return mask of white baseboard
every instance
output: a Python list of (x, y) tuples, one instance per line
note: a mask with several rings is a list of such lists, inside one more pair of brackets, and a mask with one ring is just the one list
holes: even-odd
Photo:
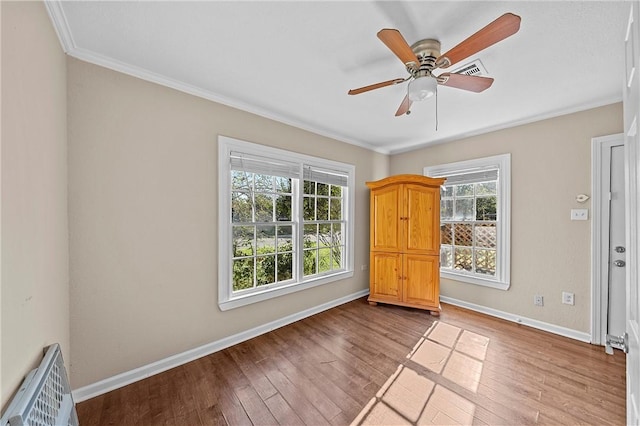
[(444, 296), (440, 296), (440, 301), (446, 303), (464, 308), (488, 315), (528, 326), (534, 328), (552, 333), (577, 340), (588, 343), (592, 342), (590, 333), (583, 332), (528, 318), (479, 305)]
[(281, 327), (332, 308), (368, 295), (370, 290), (366, 289), (323, 304), (245, 331), (163, 359), (141, 367), (107, 378), (95, 383), (76, 389), (72, 391), (74, 402), (81, 402), (127, 385), (178, 366), (245, 341)]

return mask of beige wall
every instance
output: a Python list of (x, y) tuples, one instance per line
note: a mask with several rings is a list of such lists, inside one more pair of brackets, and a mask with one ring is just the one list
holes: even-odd
[(42, 349), (52, 343), (59, 342), (68, 363), (70, 356), (67, 195), (66, 96), (66, 60), (43, 4), (39, 2), (1, 2), (2, 16), (2, 142), (1, 167), (2, 201), (1, 299), (2, 391), (0, 403), (2, 407), (16, 390), (24, 377), (42, 359)]
[[(390, 173), (422, 173), (424, 166), (440, 164), (506, 153), (511, 153), (512, 178), (511, 183), (511, 287), (507, 292), (446, 279), (442, 281), (441, 294), (449, 297), (584, 332), (590, 332), (590, 233), (591, 221), (569, 221), (571, 208), (592, 208), (591, 203), (579, 204), (575, 200), (577, 194), (591, 194), (591, 138), (622, 132), (622, 104), (607, 106), (516, 127), (392, 156), (390, 162)], [(575, 306), (561, 304), (561, 291), (575, 292)], [(544, 307), (533, 306), (534, 294), (544, 295)]]
[[(590, 222), (571, 222), (568, 218), (577, 194), (590, 192), (590, 138), (622, 131), (621, 105), (613, 105), (388, 157), (73, 59), (65, 59), (42, 3), (1, 3), (2, 35), (2, 89), (1, 214), (2, 356), (1, 360), (2, 406), (13, 393), (27, 371), (39, 361), (41, 348), (58, 340), (71, 367), (72, 385), (74, 389), (367, 288), (369, 275), (360, 271), (360, 265), (368, 264), (368, 193), (363, 182), (398, 173), (421, 173), (424, 166), (510, 152), (512, 156), (512, 286), (507, 292), (444, 280), (443, 295), (582, 331), (589, 332)], [(222, 313), (217, 306), (217, 138), (219, 134), (356, 165), (356, 237), (355, 276), (350, 279)], [(576, 292), (576, 306), (560, 305), (562, 290)], [(545, 295), (545, 307), (533, 307), (533, 294)]]
[[(70, 265), (71, 289), (72, 385), (77, 388), (321, 304), (368, 288), (368, 274), (360, 271), (360, 265), (368, 263), (368, 195), (364, 182), (387, 175), (388, 158), (384, 155), (333, 140), (74, 59), (68, 59)], [(224, 312), (217, 307), (217, 135), (223, 135), (356, 165), (356, 231), (355, 274), (353, 278)]]

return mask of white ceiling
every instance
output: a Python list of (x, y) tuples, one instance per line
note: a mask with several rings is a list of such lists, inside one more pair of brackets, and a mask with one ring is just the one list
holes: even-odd
[[(629, 3), (621, 1), (517, 1), (495, 2), (471, 1), (404, 1), (400, 2), (332, 1), (134, 2), (88, 1), (46, 4), (66, 53), (72, 56), (337, 139), (387, 153), (393, 153), (620, 101), (623, 75), (623, 46)], [(347, 90), (407, 75), (403, 64), (375, 35), (382, 28), (398, 28), (409, 44), (424, 38), (440, 39), (443, 53), (507, 11), (522, 16), (520, 32), (468, 59), (480, 59), (495, 83), (481, 94), (440, 86), (437, 101), (438, 128), (436, 132), (436, 104), (434, 98), (413, 104), (411, 115), (393, 116), (406, 92), (406, 83), (348, 97)]]

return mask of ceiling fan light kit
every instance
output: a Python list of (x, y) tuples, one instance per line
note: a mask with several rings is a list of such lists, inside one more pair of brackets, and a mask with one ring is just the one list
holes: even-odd
[(443, 73), (437, 76), (432, 73), (436, 68), (446, 68), (514, 34), (519, 30), (521, 17), (507, 12), (442, 55), (440, 51), (441, 46), (439, 41), (434, 39), (423, 39), (410, 46), (399, 31), (395, 29), (383, 29), (376, 34), (380, 40), (403, 62), (409, 75), (406, 79), (399, 78), (351, 90), (347, 94), (353, 95), (388, 86), (402, 83), (409, 81), (407, 94), (403, 100), (395, 115), (409, 114), (412, 102), (424, 100), (433, 96), (436, 92), (438, 85), (442, 85), (478, 93), (484, 91), (494, 83), (492, 78), (464, 74), (450, 73)]
[(430, 75), (420, 77), (416, 78), (411, 81), (408, 86), (408, 96), (411, 101), (421, 101), (428, 98), (432, 97), (434, 95), (437, 88), (437, 80)]

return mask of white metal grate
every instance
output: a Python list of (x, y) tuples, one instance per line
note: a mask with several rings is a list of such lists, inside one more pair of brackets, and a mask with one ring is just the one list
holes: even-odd
[(468, 75), (481, 76), (487, 76), (488, 74), (486, 69), (482, 63), (479, 59), (476, 59), (471, 62), (463, 65), (456, 69), (452, 73)]
[(57, 343), (48, 347), (44, 357), (39, 367), (33, 370), (27, 375), (18, 392), (8, 407), (1, 419), (0, 426), (56, 426), (60, 425), (77, 426), (78, 420), (60, 348)]

